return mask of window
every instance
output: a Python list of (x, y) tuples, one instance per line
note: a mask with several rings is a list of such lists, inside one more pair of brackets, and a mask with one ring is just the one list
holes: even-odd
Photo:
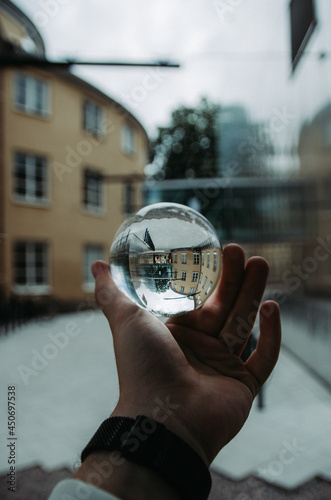
[(174, 270), (173, 277), (175, 279), (177, 279), (178, 273), (178, 271), (176, 270)]
[(47, 200), (48, 193), (47, 184), (47, 165), (44, 157), (21, 153), (16, 153), (14, 158), (13, 183), (13, 192), (16, 198), (29, 203), (42, 204)]
[(84, 130), (90, 134), (100, 138), (103, 136), (103, 128), (102, 124), (103, 112), (102, 108), (98, 105), (92, 102), (86, 100), (84, 103)]
[(204, 280), (202, 288), (204, 289), (206, 285), (207, 281), (207, 275)]
[(84, 247), (83, 270), (83, 283), (85, 290), (89, 291), (94, 289), (94, 279), (91, 273), (91, 265), (97, 260), (102, 260), (104, 256), (103, 248), (102, 245), (89, 245), (89, 244)]
[(214, 256), (213, 265), (213, 271), (216, 272), (217, 268), (217, 252), (213, 252), (213, 258)]
[(184, 271), (182, 271), (181, 275), (181, 279), (182, 281), (186, 281), (186, 272)]
[(200, 263), (200, 254), (198, 253), (193, 253), (193, 264), (196, 265)]
[(195, 292), (195, 288), (193, 287), (190, 288), (190, 293), (194, 293)]
[(207, 268), (210, 268), (210, 254), (211, 253), (207, 252)]
[(202, 266), (204, 266), (205, 259), (204, 258), (204, 253), (201, 254), (202, 260)]
[(130, 125), (126, 124), (122, 126), (121, 135), (121, 143), (122, 151), (126, 154), (130, 156), (134, 154), (135, 152), (135, 137), (133, 128)]
[(182, 253), (181, 256), (182, 254), (182, 264), (186, 264), (187, 262), (187, 257), (186, 253)]
[(101, 175), (97, 172), (89, 170), (85, 170), (84, 175), (84, 204), (85, 208), (91, 211), (100, 212), (100, 210), (104, 208), (103, 203), (103, 179)]
[(210, 282), (205, 292), (206, 295), (209, 293), (212, 287), (212, 282)]
[(199, 283), (200, 285), (202, 283), (203, 273), (201, 273)]
[(15, 74), (14, 97), (14, 104), (16, 108), (29, 114), (42, 116), (46, 116), (48, 112), (48, 83), (41, 79), (29, 76), (21, 73)]
[(192, 277), (192, 282), (197, 282), (198, 280), (199, 273), (197, 272), (193, 272)]
[(174, 262), (176, 265), (177, 261), (177, 254), (174, 254)]
[(183, 293), (185, 289), (184, 286), (181, 286), (180, 288), (180, 292), (182, 292)]
[(47, 244), (43, 242), (26, 242), (22, 241), (16, 243), (14, 249), (14, 279), (15, 285), (18, 291), (33, 292), (36, 287), (40, 289), (40, 291), (47, 291), (47, 288), (42, 288), (48, 285), (48, 251)]
[(128, 215), (131, 215), (134, 211), (134, 189), (132, 183), (128, 183), (124, 185), (124, 213)]

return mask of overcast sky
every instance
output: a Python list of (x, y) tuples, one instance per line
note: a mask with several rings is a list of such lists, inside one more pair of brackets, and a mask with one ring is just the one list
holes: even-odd
[(290, 63), (288, 0), (139, 0), (42, 0), (13, 0), (36, 24), (45, 42), (48, 57), (52, 59), (75, 58), (89, 60), (107, 60), (150, 61), (165, 59), (181, 63), (181, 69), (115, 68), (78, 68), (76, 72), (128, 107), (141, 121), (152, 136), (156, 127), (167, 123), (171, 110), (182, 104), (196, 104), (201, 96), (207, 96), (214, 102), (222, 104), (240, 103), (246, 105), (253, 118), (267, 116), (270, 110), (280, 102), (282, 87), (288, 78)]

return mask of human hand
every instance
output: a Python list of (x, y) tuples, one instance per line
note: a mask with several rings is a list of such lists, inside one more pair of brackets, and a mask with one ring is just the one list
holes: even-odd
[(144, 415), (160, 421), (192, 446), (209, 465), (221, 448), (237, 434), (247, 418), (254, 398), (270, 374), (278, 358), (281, 336), (280, 318), (278, 305), (270, 300), (260, 307), (260, 335), (256, 349), (245, 363), (240, 360), (240, 355), (249, 337), (267, 281), (268, 263), (259, 257), (250, 258), (246, 264), (243, 249), (237, 245), (229, 245), (224, 249), (222, 278), (216, 290), (202, 307), (184, 315), (170, 318), (165, 324), (150, 313), (140, 308), (118, 290), (110, 275), (108, 264), (99, 260), (91, 267), (96, 280), (96, 299), (108, 320), (113, 335), (120, 390), (120, 397), (112, 416), (125, 416), (134, 418), (138, 415)]

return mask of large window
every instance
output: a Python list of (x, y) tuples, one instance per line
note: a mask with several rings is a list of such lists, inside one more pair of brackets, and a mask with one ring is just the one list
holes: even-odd
[(83, 200), (85, 209), (89, 211), (98, 213), (103, 210), (104, 206), (104, 199), (103, 190), (104, 188), (103, 183), (103, 179), (100, 173), (93, 171), (89, 170), (85, 170), (84, 175), (84, 187)]
[(84, 119), (84, 128), (86, 132), (99, 138), (103, 137), (103, 112), (102, 107), (90, 101), (86, 100), (83, 107)]
[(94, 279), (91, 273), (91, 265), (97, 260), (101, 260), (104, 258), (104, 254), (102, 245), (95, 245), (89, 244), (84, 247), (83, 264), (83, 286), (86, 291), (90, 291), (94, 289)]
[(34, 293), (32, 292), (44, 293), (48, 291), (49, 280), (48, 263), (48, 248), (45, 242), (18, 241), (14, 247), (14, 279), (15, 289), (19, 292)]
[(130, 125), (126, 124), (122, 126), (121, 135), (121, 144), (122, 150), (125, 154), (130, 156), (134, 154), (136, 149), (135, 144), (135, 137), (134, 130)]
[(200, 254), (196, 252), (194, 253), (193, 254), (193, 264), (197, 265), (198, 264), (200, 263)]
[(45, 204), (48, 199), (48, 192), (47, 181), (48, 177), (47, 172), (47, 163), (44, 157), (40, 156), (17, 152), (14, 157), (13, 180), (13, 193), (16, 200), (34, 204)]
[(14, 101), (15, 107), (29, 114), (42, 116), (46, 116), (49, 111), (48, 100), (49, 86), (47, 82), (41, 79), (20, 73), (15, 75), (14, 94)]

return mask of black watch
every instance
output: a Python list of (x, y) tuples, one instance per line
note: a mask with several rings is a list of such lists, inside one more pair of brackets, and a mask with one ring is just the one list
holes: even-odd
[(105, 420), (100, 426), (81, 454), (82, 463), (89, 454), (99, 451), (119, 451), (124, 458), (149, 468), (158, 474), (170, 484), (184, 500), (207, 500), (211, 487), (211, 477), (207, 466), (200, 456), (184, 441), (177, 435), (167, 429), (163, 424), (145, 416), (139, 416), (135, 419), (124, 417), (112, 417)]

